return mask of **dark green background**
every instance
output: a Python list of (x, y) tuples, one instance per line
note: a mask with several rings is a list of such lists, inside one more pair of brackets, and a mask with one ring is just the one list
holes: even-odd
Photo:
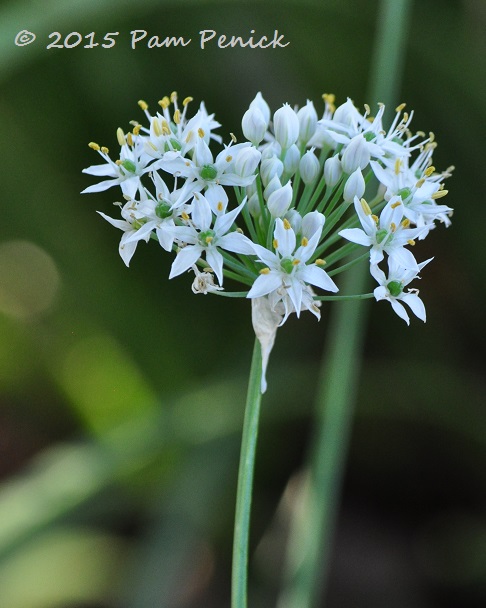
[[(116, 128), (144, 118), (136, 102), (142, 97), (155, 109), (157, 100), (175, 90), (216, 113), (225, 142), (231, 132), (241, 135), (240, 117), (259, 90), (275, 111), (284, 102), (302, 105), (311, 98), (321, 113), (321, 93), (334, 92), (339, 104), (350, 96), (360, 108), (366, 99), (378, 5), (375, 1), (332, 0), (291, 2), (59, 1), (4, 1), (0, 7), (1, 220), (0, 225), (0, 485), (0, 607), (5, 608), (210, 608), (228, 605), (233, 512), (242, 411), (253, 340), (248, 302), (192, 295), (189, 276), (167, 281), (172, 258), (153, 243), (140, 245), (128, 270), (116, 252), (120, 235), (94, 212), (112, 213), (119, 190), (80, 196), (80, 191), (96, 180), (80, 172), (99, 159), (86, 145), (91, 139), (116, 150)], [(485, 40), (486, 10), (480, 1), (426, 0), (414, 3), (401, 97), (415, 113), (412, 128), (435, 132), (439, 144), (433, 163), (440, 170), (456, 165), (446, 202), (456, 210), (450, 229), (441, 226), (416, 248), (417, 259), (436, 258), (422, 273), (421, 294), (429, 314), (426, 325), (414, 318), (409, 329), (384, 302), (371, 305), (361, 382), (329, 588), (329, 608), (478, 608), (486, 602), (486, 427), (484, 366), (486, 267), (484, 257)], [(280, 502), (285, 487), (301, 470), (312, 423), (312, 396), (329, 317), (325, 305), (320, 325), (311, 315), (289, 320), (279, 334), (270, 363), (257, 465), (252, 536), (251, 607), (276, 605), (289, 501)], [(276, 29), (291, 43), (286, 49), (199, 49), (198, 33), (202, 28), (228, 35), (269, 35)], [(113, 49), (45, 49), (49, 32), (121, 32)], [(152, 35), (193, 38), (188, 48), (130, 49), (131, 29), (145, 29)], [(37, 41), (28, 47), (15, 47), (13, 39), (22, 28), (37, 32)]]

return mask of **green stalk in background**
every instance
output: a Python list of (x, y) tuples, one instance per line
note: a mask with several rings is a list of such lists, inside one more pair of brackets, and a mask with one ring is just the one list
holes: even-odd
[(255, 338), (248, 388), (241, 446), (237, 491), (232, 566), (232, 608), (247, 608), (247, 583), (249, 532), (253, 479), (261, 397), (262, 359), (261, 349), (259, 339)]
[[(309, 479), (291, 529), (286, 568), (286, 585), (278, 608), (313, 608), (325, 593), (335, 526), (336, 522), (358, 381), (366, 316), (366, 309), (361, 301), (340, 302), (332, 311), (328, 341), (323, 356), (316, 402), (316, 427), (310, 453)], [(367, 98), (368, 103), (383, 102), (389, 108), (398, 104), (397, 95), (400, 85), (411, 5), (411, 0), (381, 0), (378, 25)], [(365, 293), (368, 276), (368, 266), (357, 265), (352, 267), (346, 275), (341, 288), (342, 293)]]

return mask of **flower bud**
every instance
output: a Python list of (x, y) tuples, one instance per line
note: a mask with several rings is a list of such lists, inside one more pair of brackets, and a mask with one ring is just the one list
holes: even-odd
[(360, 200), (365, 191), (365, 182), (362, 174), (359, 168), (350, 175), (346, 182), (344, 189), (343, 195), (344, 201), (348, 202), (352, 202), (356, 196)]
[(268, 105), (262, 96), (260, 92), (258, 92), (254, 99), (250, 104), (249, 108), (256, 108), (260, 110), (267, 125), (269, 124), (270, 120), (271, 113), (270, 109)]
[(363, 119), (361, 115), (354, 105), (352, 101), (348, 98), (346, 102), (338, 107), (335, 111), (332, 120), (337, 123), (341, 123), (345, 125), (350, 126), (356, 123), (360, 124), (358, 123)]
[(320, 164), (318, 159), (315, 155), (312, 148), (304, 154), (300, 161), (299, 168), (300, 174), (303, 182), (307, 185), (313, 183), (317, 178), (320, 172)]
[(358, 168), (363, 169), (370, 163), (370, 152), (365, 139), (361, 133), (352, 138), (342, 154), (341, 163), (342, 168), (345, 173), (350, 174), (354, 172)]
[(299, 121), (296, 113), (290, 106), (289, 104), (285, 104), (274, 113), (274, 128), (275, 138), (281, 146), (283, 150), (287, 150), (297, 141), (299, 134)]
[(254, 174), (257, 167), (260, 161), (261, 153), (252, 145), (241, 150), (234, 161), (234, 166), (236, 174), (244, 177), (248, 177)]
[(302, 220), (302, 236), (306, 237), (307, 239), (311, 239), (317, 232), (321, 233), (325, 222), (325, 216), (321, 213), (317, 211), (313, 211), (305, 215)]
[(299, 167), (300, 158), (301, 158), (300, 152), (297, 146), (294, 143), (287, 151), (283, 162), (286, 174), (289, 176), (293, 176)]
[(337, 154), (325, 160), (324, 167), (324, 176), (327, 186), (333, 188), (340, 180), (342, 175), (342, 171), (341, 162)]
[(275, 156), (271, 157), (262, 161), (260, 171), (261, 178), (264, 186), (267, 186), (274, 176), (281, 177), (283, 173), (284, 167), (282, 161)]
[(272, 193), (269, 197), (267, 202), (267, 206), (273, 218), (284, 216), (291, 204), (293, 195), (292, 187), (290, 182), (287, 182), (287, 184)]
[(264, 197), (267, 202), (269, 198), (272, 193), (282, 187), (282, 185), (277, 175), (275, 175), (270, 181), (266, 187), (264, 191)]
[(272, 141), (272, 142), (265, 146), (262, 152), (262, 160), (270, 159), (275, 156), (280, 158), (282, 151), (281, 146), (276, 141)]
[(248, 109), (243, 116), (242, 121), (242, 130), (245, 137), (255, 146), (256, 146), (263, 140), (269, 124), (266, 122), (263, 114), (259, 108), (255, 106)]
[(308, 100), (305, 106), (299, 109), (297, 115), (299, 122), (299, 141), (306, 144), (314, 134), (316, 130), (318, 117), (316, 111), (312, 102)]
[(247, 202), (248, 209), (251, 215), (256, 218), (260, 216), (261, 215), (261, 211), (258, 194), (254, 192), (249, 198)]

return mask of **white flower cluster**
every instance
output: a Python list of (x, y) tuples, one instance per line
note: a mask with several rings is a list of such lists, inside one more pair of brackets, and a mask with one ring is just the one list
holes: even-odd
[[(119, 205), (122, 219), (114, 219), (100, 212), (107, 221), (124, 232), (118, 250), (127, 267), (140, 241), (156, 240), (166, 252), (175, 252), (169, 278), (194, 271), (193, 293), (243, 296), (264, 303), (282, 325), (291, 313), (309, 310), (319, 319), (320, 300), (331, 296), (316, 296), (315, 288), (334, 293), (339, 290), (331, 277), (364, 257), (348, 258), (362, 246), (369, 248), (370, 273), (380, 285), (373, 291), (376, 300), (387, 299), (397, 314), (409, 324), (408, 314), (402, 304), (407, 304), (417, 317), (425, 321), (425, 310), (416, 290), (404, 290), (429, 260), (419, 263), (409, 249), (428, 234), (438, 221), (448, 225), (452, 209), (436, 202), (447, 193), (442, 184), (452, 169), (436, 174), (431, 157), (436, 144), (433, 135), (409, 132), (411, 118), (400, 105), (388, 131), (382, 124), (384, 106), (380, 104), (374, 119), (367, 105), (363, 114), (349, 100), (335, 109), (333, 95), (323, 95), (324, 111), (320, 120), (312, 101), (297, 110), (286, 104), (273, 113), (259, 92), (242, 118), (243, 142), (238, 143), (234, 134), (226, 146), (214, 132), (220, 125), (201, 103), (195, 114), (189, 118), (190, 96), (179, 104), (176, 92), (160, 100), (156, 114), (151, 114), (145, 101), (138, 102), (149, 123), (145, 126), (134, 121), (131, 132), (116, 131), (120, 150), (117, 161), (110, 158), (108, 149), (92, 142), (88, 145), (99, 152), (104, 162), (84, 170), (88, 174), (107, 178), (83, 192), (97, 192), (120, 185), (125, 201)], [(369, 204), (364, 198), (366, 184), (374, 174), (380, 185), (377, 195)], [(248, 292), (224, 292), (223, 284), (225, 277), (248, 285)], [(387, 254), (388, 274), (379, 267)], [(220, 146), (215, 154), (210, 147)], [(235, 203), (229, 199), (233, 190)]]

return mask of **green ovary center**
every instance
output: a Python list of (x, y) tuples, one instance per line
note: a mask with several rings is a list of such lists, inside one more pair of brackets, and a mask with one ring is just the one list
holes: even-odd
[(136, 165), (131, 161), (126, 159), (121, 162), (121, 166), (127, 171), (131, 173), (135, 173), (136, 171)]
[(384, 229), (381, 229), (376, 232), (376, 240), (377, 244), (385, 244), (387, 235), (388, 235), (388, 230)]
[(293, 269), (296, 267), (293, 263), (292, 259), (288, 258), (283, 258), (280, 263), (282, 270), (288, 274), (291, 274)]
[(206, 230), (208, 231), (201, 232), (199, 235), (199, 244), (205, 247), (209, 245), (213, 240), (215, 236), (215, 232), (212, 230)]
[(400, 295), (402, 293), (403, 289), (402, 284), (398, 281), (391, 281), (387, 284), (387, 288), (391, 296), (396, 297)]
[(170, 204), (164, 201), (162, 201), (157, 204), (155, 208), (155, 212), (158, 217), (162, 219), (166, 219), (172, 215), (172, 211), (170, 209)]
[(204, 165), (200, 172), (200, 175), (202, 179), (207, 180), (212, 180), (216, 178), (217, 176), (217, 170), (215, 166), (213, 165)]

